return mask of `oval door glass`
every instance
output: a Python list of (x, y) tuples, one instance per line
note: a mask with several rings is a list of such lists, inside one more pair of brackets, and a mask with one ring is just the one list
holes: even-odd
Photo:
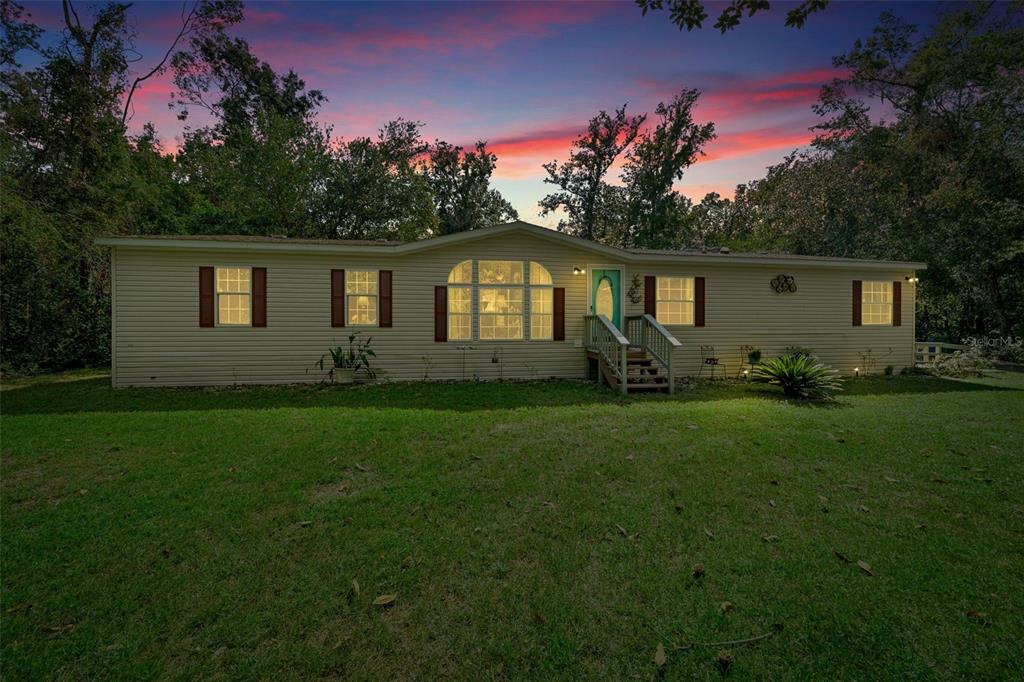
[(613, 290), (611, 280), (606, 276), (599, 281), (595, 298), (595, 314), (606, 316), (610, 321), (614, 321), (614, 311)]

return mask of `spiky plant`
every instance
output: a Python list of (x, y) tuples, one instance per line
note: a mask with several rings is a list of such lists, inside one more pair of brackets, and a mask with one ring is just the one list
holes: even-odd
[(821, 363), (814, 357), (802, 354), (789, 354), (770, 359), (755, 366), (752, 380), (780, 386), (786, 396), (823, 400), (832, 400), (836, 392), (842, 390), (842, 381), (838, 376), (836, 371)]

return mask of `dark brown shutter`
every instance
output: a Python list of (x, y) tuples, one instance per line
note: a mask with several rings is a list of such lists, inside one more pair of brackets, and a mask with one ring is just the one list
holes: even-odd
[(862, 326), (862, 281), (854, 279), (852, 289), (852, 322), (853, 326)]
[(447, 341), (447, 286), (435, 286), (434, 299), (434, 321), (435, 331), (434, 338), (435, 342), (443, 342)]
[(254, 267), (252, 270), (252, 327), (267, 327), (267, 312), (266, 308), (267, 302), (267, 273), (266, 268), (260, 267)]
[(199, 327), (214, 327), (214, 268), (209, 266), (203, 266), (199, 268)]
[(553, 288), (553, 340), (558, 341), (565, 341), (565, 288)]
[(901, 326), (902, 320), (902, 283), (898, 281), (893, 281), (893, 299), (892, 322), (892, 326)]
[(379, 326), (388, 328), (392, 327), (392, 271), (382, 271), (379, 271)]
[(331, 327), (345, 327), (344, 305), (345, 297), (345, 271), (342, 269), (331, 269)]
[(656, 278), (653, 276), (644, 276), (644, 313), (654, 316), (656, 315)]
[(697, 327), (705, 327), (705, 277), (694, 277), (694, 289), (695, 325)]

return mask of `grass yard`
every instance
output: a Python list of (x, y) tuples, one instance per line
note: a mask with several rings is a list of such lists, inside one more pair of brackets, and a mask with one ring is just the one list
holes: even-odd
[[(663, 397), (625, 399), (603, 388), (573, 382), (222, 390), (110, 390), (106, 375), (80, 373), (7, 384), (1, 398), (2, 666), (5, 679), (296, 678), (398, 679), (717, 678), (719, 651), (732, 657), (730, 676), (740, 678), (1007, 678), (1019, 676), (1024, 635), (1024, 375), (1001, 374), (971, 382), (918, 377), (853, 380), (836, 405), (825, 407), (783, 401), (767, 386), (706, 386)], [(767, 636), (751, 644), (702, 644)], [(381, 595), (396, 595), (388, 607), (373, 604)], [(665, 651), (662, 667), (653, 661), (660, 643)]]

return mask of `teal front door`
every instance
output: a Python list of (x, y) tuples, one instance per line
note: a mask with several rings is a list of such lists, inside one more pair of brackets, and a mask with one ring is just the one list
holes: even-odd
[(592, 269), (590, 293), (591, 297), (591, 313), (605, 316), (621, 331), (621, 271), (616, 269)]

